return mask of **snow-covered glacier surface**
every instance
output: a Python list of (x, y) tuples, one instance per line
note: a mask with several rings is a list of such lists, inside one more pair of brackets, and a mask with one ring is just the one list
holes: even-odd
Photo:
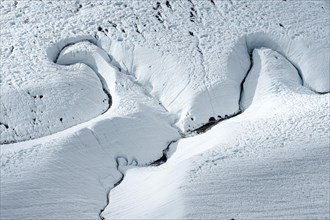
[(328, 1), (302, 1), (294, 0), (272, 1), (198, 0), (120, 1), (13, 1), (2, 1), (0, 8), (1, 36), (0, 108), (1, 186), (1, 219), (244, 219), (329, 219), (330, 174), (330, 72), (329, 68), (330, 50), (330, 7)]

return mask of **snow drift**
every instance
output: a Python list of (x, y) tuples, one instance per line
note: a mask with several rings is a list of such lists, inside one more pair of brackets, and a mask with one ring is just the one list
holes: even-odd
[(1, 219), (34, 219), (165, 218), (224, 219), (237, 218), (329, 218), (329, 124), (329, 5), (324, 1), (198, 1), (194, 0), (180, 1), (97, 1), (2, 1), (0, 8), (1, 60), (0, 101)]

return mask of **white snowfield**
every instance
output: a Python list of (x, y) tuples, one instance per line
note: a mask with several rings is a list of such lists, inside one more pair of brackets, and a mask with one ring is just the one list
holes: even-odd
[(0, 96), (1, 219), (272, 219), (329, 219), (330, 193), (330, 64), (330, 6), (328, 1), (299, 0), (255, 1), (216, 0), (102, 1), (6, 1), (0, 3), (1, 62)]
[(246, 110), (238, 116), (220, 123), (204, 134), (179, 140), (169, 147), (177, 149), (167, 162), (159, 167), (136, 168), (128, 170), (122, 183), (111, 191), (109, 204), (103, 214), (107, 219), (241, 219), (329, 219), (329, 130), (329, 94), (317, 95), (301, 85), (297, 72), (283, 56), (269, 49), (256, 49), (253, 53), (254, 64), (245, 81), (243, 93), (242, 104)]

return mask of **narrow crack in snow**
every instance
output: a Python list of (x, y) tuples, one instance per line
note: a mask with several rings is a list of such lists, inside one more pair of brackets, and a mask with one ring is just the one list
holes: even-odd
[(122, 156), (119, 156), (115, 158), (116, 164), (116, 168), (117, 170), (121, 175), (120, 179), (115, 183), (114, 183), (113, 187), (109, 187), (107, 190), (106, 197), (106, 203), (102, 209), (100, 209), (99, 214), (100, 219), (102, 220), (106, 219), (102, 216), (102, 214), (105, 209), (109, 204), (110, 200), (110, 191), (117, 186), (123, 181), (124, 177), (124, 172), (120, 169), (121, 163), (120, 160), (124, 160), (126, 163), (127, 166), (128, 164), (128, 159)]

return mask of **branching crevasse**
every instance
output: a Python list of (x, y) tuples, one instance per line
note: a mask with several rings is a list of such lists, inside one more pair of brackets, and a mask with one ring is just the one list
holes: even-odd
[(118, 167), (122, 164), (120, 164), (120, 159), (124, 159), (126, 162), (126, 166), (128, 161), (126, 157), (120, 156), (119, 156), (115, 158), (116, 164), (116, 168), (118, 172), (119, 172), (121, 176), (119, 180), (107, 189), (106, 196), (106, 202), (105, 206), (101, 209), (100, 208), (99, 215), (100, 219), (103, 220), (105, 219), (102, 215), (103, 212), (109, 204), (110, 202), (110, 191), (114, 188), (116, 187), (123, 181), (124, 177), (124, 172)]

